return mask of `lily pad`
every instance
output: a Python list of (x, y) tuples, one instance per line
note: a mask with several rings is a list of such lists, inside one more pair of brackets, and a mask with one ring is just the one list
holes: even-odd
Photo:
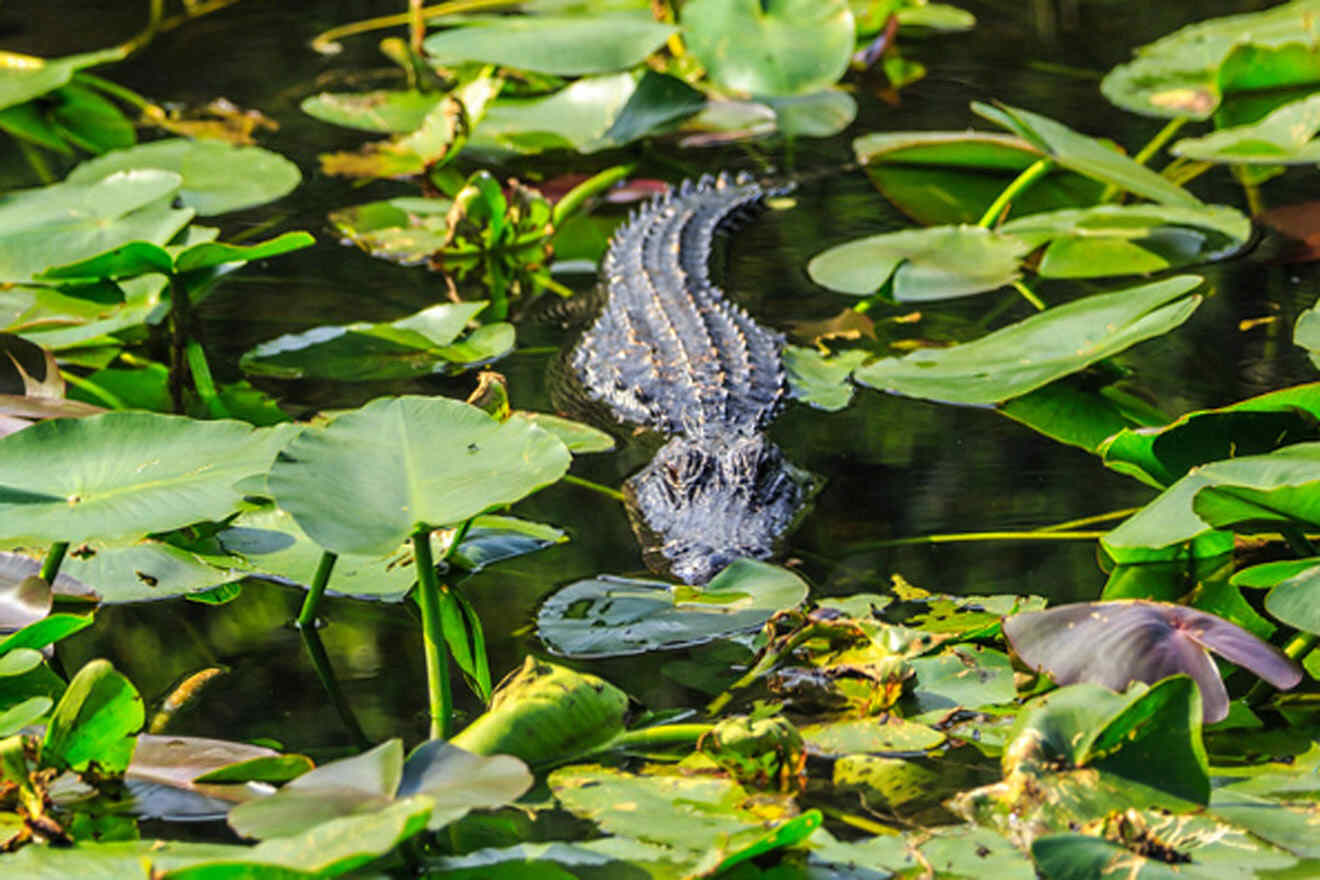
[(725, 89), (753, 95), (772, 96), (804, 94), (832, 86), (845, 72), (854, 47), (854, 21), (847, 0), (692, 0), (682, 8), (683, 36), (692, 54), (700, 61), (713, 81)]
[(67, 182), (42, 188), (16, 191), (0, 197), (0, 281), (27, 282), (46, 269), (91, 257), (129, 242), (145, 241), (163, 245), (184, 227), (193, 216), (191, 209), (175, 209), (168, 205), (182, 181), (178, 174), (154, 170), (136, 170), (117, 173), (92, 183)]
[(846, 719), (802, 726), (799, 731), (812, 752), (828, 755), (838, 755), (883, 752), (913, 752), (933, 749), (946, 741), (945, 735), (925, 725), (905, 720), (896, 716), (882, 718)]
[(1263, 11), (1208, 20), (1187, 26), (1136, 50), (1136, 59), (1111, 70), (1100, 85), (1105, 98), (1127, 110), (1152, 116), (1206, 119), (1219, 107), (1224, 96), (1233, 92), (1275, 88), (1320, 81), (1320, 26), (1316, 18), (1320, 5), (1314, 0), (1298, 0)]
[(68, 83), (75, 72), (81, 69), (122, 59), (126, 53), (126, 47), (116, 46), (108, 49), (51, 59), (5, 53), (4, 75), (0, 79), (0, 108), (8, 108), (41, 96)]
[(1045, 311), (971, 342), (950, 348), (921, 350), (902, 358), (880, 359), (853, 372), (857, 382), (888, 392), (968, 405), (988, 405), (1024, 394), (1144, 340), (1157, 336), (1183, 323), (1200, 304), (1200, 296), (1182, 297), (1202, 282), (1199, 276), (1185, 275), (1106, 294), (1096, 295)]
[[(881, 132), (868, 134), (853, 140), (853, 151), (876, 187), (903, 212), (922, 225), (961, 224), (976, 223), (997, 197), (1017, 175), (1047, 154), (1029, 140), (1010, 135), (969, 130), (954, 132)], [(1072, 171), (1055, 168), (1014, 200), (1013, 209), (1016, 214), (1031, 214), (1094, 204), (1098, 201), (1104, 185)]]
[(958, 707), (972, 708), (1010, 702), (1017, 697), (1011, 665), (1006, 654), (978, 645), (958, 645), (931, 656), (914, 658), (908, 662), (915, 674), (912, 696), (920, 712), (946, 711)]
[(247, 374), (285, 379), (316, 378), (344, 381), (370, 381), (408, 378), (440, 372), (463, 365), (464, 361), (448, 355), (477, 353), (482, 361), (504, 354), (512, 347), (511, 333), (501, 333), (501, 339), (509, 345), (475, 352), (454, 351), (450, 347), (464, 331), (468, 322), (488, 305), (485, 300), (467, 303), (442, 303), (392, 322), (375, 324), (363, 322), (348, 325), (319, 327), (302, 333), (285, 335), (259, 345), (244, 354), (239, 365)]
[(1222, 129), (1200, 138), (1179, 140), (1169, 148), (1172, 154), (1198, 160), (1234, 164), (1312, 164), (1320, 161), (1320, 141), (1314, 138), (1320, 128), (1320, 94), (1305, 99), (1285, 104), (1255, 123)]
[(441, 67), (467, 61), (492, 63), (518, 69), (568, 76), (608, 73), (631, 68), (661, 47), (676, 30), (673, 26), (660, 23), (648, 15), (602, 13), (597, 15), (576, 17), (546, 15), (530, 16), (477, 16), (466, 19), (463, 26), (431, 33), (422, 44), (430, 62)]
[(417, 130), (428, 115), (445, 96), (437, 93), (412, 90), (384, 90), (364, 93), (319, 93), (303, 100), (299, 107), (303, 112), (322, 121), (360, 130), (391, 134), (401, 134)]
[(131, 545), (106, 547), (95, 543), (84, 543), (78, 549), (79, 553), (65, 558), (60, 573), (75, 579), (99, 601), (110, 604), (141, 601), (154, 601), (202, 592), (220, 585), (237, 582), (247, 575), (233, 560), (212, 556), (205, 557), (161, 541), (143, 541)]
[(867, 351), (859, 349), (849, 350), (827, 357), (816, 349), (786, 345), (782, 353), (790, 393), (793, 397), (821, 410), (833, 412), (846, 408), (853, 398), (854, 387), (850, 379), (853, 370), (864, 362), (870, 355)]
[(495, 506), (509, 504), (560, 478), (566, 472), (571, 456), (560, 440), (534, 426), (514, 419), (500, 423), (476, 407), (444, 398), (403, 397), (381, 399), (337, 418), (326, 428), (309, 428), (285, 448), (269, 472), (268, 483), (280, 507), (288, 511), (307, 534), (331, 552), (380, 557), (394, 552), (404, 540), (420, 529), (456, 524)]
[(1122, 430), (1106, 441), (1099, 450), (1105, 465), (1160, 489), (1185, 476), (1192, 467), (1221, 459), (1266, 453), (1279, 447), (1320, 438), (1320, 383), (1308, 383), (1257, 396), (1217, 409), (1194, 411), (1165, 426)]
[(1227, 717), (1228, 699), (1221, 677), (1209, 655), (1210, 650), (1258, 675), (1277, 688), (1290, 689), (1301, 680), (1301, 669), (1274, 647), (1245, 630), (1214, 615), (1185, 606), (1137, 600), (1072, 604), (1042, 611), (1019, 614), (1006, 618), (1003, 629), (1015, 653), (1029, 666), (1049, 673), (1057, 683), (1095, 682), (1118, 692), (1134, 681), (1151, 683), (1175, 674), (1189, 674), (1200, 688), (1206, 722), (1213, 723)]
[(1320, 566), (1312, 566), (1278, 583), (1265, 598), (1265, 609), (1279, 621), (1297, 629), (1313, 633), (1320, 633)]
[(694, 645), (758, 627), (779, 611), (795, 607), (807, 597), (807, 586), (799, 577), (784, 569), (754, 560), (740, 560), (731, 564), (703, 587), (671, 585), (663, 582), (603, 576), (573, 583), (551, 596), (538, 613), (538, 633), (547, 646), (559, 654), (575, 657), (606, 657)]
[(1251, 222), (1237, 210), (1221, 205), (1200, 206), (1194, 209), (1171, 205), (1103, 205), (1090, 208), (1055, 211), (1019, 217), (998, 227), (999, 233), (1015, 235), (1036, 245), (1048, 242), (1035, 271), (1046, 278), (1087, 278), (1156, 272), (1195, 263), (1220, 260), (1240, 250), (1251, 237)]
[[(235, 485), (240, 480), (265, 473), (279, 448), (297, 429), (255, 429), (235, 421), (202, 422), (180, 417), (124, 411), (75, 420), (61, 419), (42, 422), (0, 440), (0, 526), (11, 546), (139, 537), (150, 532), (165, 531), (203, 520), (221, 520), (233, 511), (242, 497)], [(62, 462), (60, 469), (45, 466), (53, 458)]]
[(808, 273), (815, 282), (833, 290), (856, 295), (871, 295), (893, 277), (893, 298), (900, 302), (939, 300), (993, 290), (1016, 280), (1019, 275), (1019, 260), (1034, 248), (1029, 242), (1015, 236), (974, 226), (963, 225), (904, 230), (871, 236), (836, 246), (814, 257), (808, 265)]
[(607, 135), (628, 104), (638, 85), (633, 75), (625, 73), (584, 77), (547, 96), (531, 98), (500, 98), (490, 105), (482, 121), (467, 143), (469, 149), (496, 155), (531, 154), (553, 149), (571, 149), (585, 154), (619, 145)]
[(255, 146), (238, 146), (220, 141), (177, 138), (151, 142), (120, 150), (86, 161), (72, 171), (66, 181), (75, 184), (93, 184), (121, 171), (155, 169), (178, 174), (182, 180), (177, 193), (181, 203), (202, 216), (210, 216), (257, 206), (281, 198), (298, 186), (302, 178), (297, 166), (277, 153)]
[(532, 776), (520, 759), (507, 755), (480, 757), (443, 741), (430, 740), (417, 748), (404, 760), (401, 741), (394, 738), (361, 755), (329, 763), (301, 775), (270, 796), (239, 805), (228, 814), (229, 825), (242, 836), (269, 839), (302, 833), (327, 820), (374, 812), (423, 794), (434, 805), (426, 826), (437, 830), (474, 809), (500, 806), (519, 798), (532, 784)]

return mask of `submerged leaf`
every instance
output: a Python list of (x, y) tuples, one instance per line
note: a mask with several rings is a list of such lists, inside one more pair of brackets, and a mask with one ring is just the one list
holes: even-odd
[(731, 563), (704, 587), (676, 586), (662, 582), (603, 576), (570, 584), (550, 597), (538, 613), (538, 633), (547, 646), (558, 653), (574, 657), (614, 656), (694, 645), (758, 627), (779, 611), (799, 605), (807, 596), (807, 586), (798, 576), (782, 568), (747, 559)]
[(1095, 682), (1120, 692), (1134, 681), (1151, 683), (1175, 674), (1190, 675), (1201, 690), (1206, 722), (1220, 721), (1227, 715), (1228, 701), (1224, 685), (1208, 653), (1212, 651), (1258, 675), (1277, 688), (1288, 689), (1300, 682), (1301, 670), (1278, 650), (1245, 630), (1214, 615), (1180, 605), (1139, 600), (1071, 604), (1043, 611), (1018, 614), (1004, 620), (1004, 631), (1015, 653), (1031, 667), (1049, 673), (1057, 683)]

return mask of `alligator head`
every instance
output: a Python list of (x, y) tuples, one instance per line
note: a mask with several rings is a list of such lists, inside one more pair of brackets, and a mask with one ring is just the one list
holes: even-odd
[(658, 572), (667, 572), (688, 583), (705, 583), (729, 563), (740, 557), (767, 558), (773, 555), (781, 538), (794, 526), (818, 485), (813, 475), (787, 462), (779, 448), (762, 434), (732, 432), (727, 435), (676, 436), (667, 443), (644, 468), (624, 484), (628, 512), (648, 566)]

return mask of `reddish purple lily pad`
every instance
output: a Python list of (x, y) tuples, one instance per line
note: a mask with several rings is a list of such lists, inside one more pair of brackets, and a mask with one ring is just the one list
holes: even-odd
[(1228, 695), (1209, 651), (1248, 670), (1278, 689), (1290, 689), (1301, 681), (1301, 669), (1278, 649), (1238, 626), (1209, 613), (1180, 605), (1142, 600), (1076, 603), (1036, 612), (1021, 613), (1005, 619), (1002, 628), (1014, 652), (1031, 668), (1048, 673), (1059, 686), (1088, 681), (1122, 692), (1132, 681), (1151, 683), (1175, 674), (1188, 674), (1201, 690), (1204, 720), (1211, 724), (1225, 718), (1228, 711)]

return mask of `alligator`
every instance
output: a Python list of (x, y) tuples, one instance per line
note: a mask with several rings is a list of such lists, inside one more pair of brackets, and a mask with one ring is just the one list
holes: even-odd
[(780, 449), (762, 433), (784, 405), (786, 382), (781, 356), (784, 337), (760, 325), (710, 281), (707, 267), (715, 234), (762, 204), (773, 192), (744, 174), (685, 182), (648, 202), (614, 233), (600, 272), (604, 306), (568, 355), (568, 364), (582, 393), (620, 420), (670, 437), (647, 465), (624, 483), (625, 505), (648, 567), (691, 583), (705, 583), (730, 562), (740, 557), (769, 558), (796, 522), (812, 492), (812, 476), (786, 461)]

